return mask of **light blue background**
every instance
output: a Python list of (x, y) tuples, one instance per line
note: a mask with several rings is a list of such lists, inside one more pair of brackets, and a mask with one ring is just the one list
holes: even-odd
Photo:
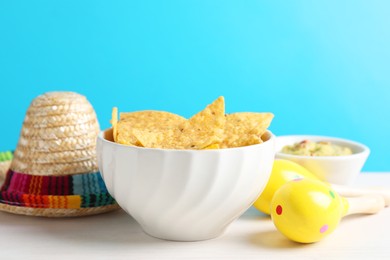
[(297, 1), (144, 1), (51, 1), (12, 1), (0, 0), (0, 35), (1, 135), (0, 150), (15, 148), (26, 109), (35, 96), (50, 90), (71, 90), (85, 94), (96, 109), (102, 128), (107, 128), (112, 106), (117, 106), (123, 111), (154, 109), (171, 111), (188, 117), (222, 94), (226, 97), (227, 112), (242, 111), (271, 111), (276, 115), (271, 128), (276, 135), (297, 134), (313, 134), (343, 137), (365, 143), (373, 150), (364, 171), (390, 171), (390, 162), (388, 152), (390, 129), (389, 117), (390, 107), (390, 1)]

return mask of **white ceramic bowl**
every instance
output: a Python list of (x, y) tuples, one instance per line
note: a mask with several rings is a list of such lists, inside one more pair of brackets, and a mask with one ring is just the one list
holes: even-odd
[[(331, 183), (344, 185), (352, 183), (361, 170), (370, 153), (370, 151), (368, 147), (362, 144), (352, 141), (344, 139), (324, 136), (300, 135), (291, 135), (287, 136), (280, 136), (276, 138), (276, 159), (285, 159), (293, 161), (300, 164), (319, 177), (320, 179)], [(291, 145), (304, 140), (319, 141), (328, 141), (337, 145), (348, 147), (352, 150), (353, 155), (337, 156), (306, 156), (286, 154), (281, 152), (282, 148), (286, 145)]]
[(147, 234), (162, 239), (181, 241), (194, 241), (214, 238), (222, 234), (227, 226), (247, 210), (260, 194), (268, 181), (271, 172), (274, 159), (274, 136), (268, 131), (266, 135), (267, 141), (261, 144), (237, 148), (213, 150), (174, 150), (154, 149), (120, 145), (109, 140), (108, 136), (112, 136), (111, 129), (99, 134), (97, 142), (97, 149), (99, 168), (108, 190), (122, 208), (136, 220)]

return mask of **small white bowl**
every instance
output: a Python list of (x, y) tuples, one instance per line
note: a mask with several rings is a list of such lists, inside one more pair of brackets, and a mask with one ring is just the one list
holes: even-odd
[[(303, 166), (314, 174), (318, 176), (321, 180), (336, 184), (343, 184), (343, 185), (352, 183), (361, 170), (370, 153), (370, 149), (365, 145), (352, 141), (344, 139), (324, 136), (300, 135), (291, 135), (287, 136), (280, 136), (276, 138), (276, 159), (285, 159), (293, 161)], [(284, 146), (294, 144), (304, 140), (308, 140), (317, 142), (320, 141), (327, 141), (340, 146), (349, 147), (352, 151), (352, 155), (338, 156), (305, 156), (282, 153), (281, 151)]]
[(155, 149), (121, 145), (110, 141), (111, 129), (99, 134), (97, 142), (97, 149), (99, 168), (108, 190), (122, 208), (136, 220), (147, 234), (162, 239), (181, 241), (194, 241), (214, 238), (222, 234), (227, 226), (247, 210), (260, 194), (268, 181), (271, 172), (274, 159), (274, 137), (270, 131), (266, 133), (266, 141), (261, 144), (235, 148), (212, 150), (179, 150)]

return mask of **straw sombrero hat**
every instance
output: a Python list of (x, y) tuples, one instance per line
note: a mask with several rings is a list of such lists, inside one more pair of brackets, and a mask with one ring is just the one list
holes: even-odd
[(106, 188), (98, 170), (96, 154), (96, 140), (99, 130), (98, 122), (93, 108), (84, 96), (71, 92), (51, 92), (42, 95), (33, 100), (27, 111), (17, 147), (14, 152), (0, 153), (0, 179), (3, 183), (0, 192), (0, 210), (19, 214), (39, 216), (56, 217), (81, 216), (102, 213), (119, 208), (114, 200), (109, 194)]

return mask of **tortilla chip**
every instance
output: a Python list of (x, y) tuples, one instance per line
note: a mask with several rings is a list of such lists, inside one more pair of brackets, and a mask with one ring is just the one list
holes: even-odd
[(273, 118), (273, 113), (262, 113), (242, 112), (240, 113), (235, 113), (226, 115), (226, 122), (224, 132), (224, 137), (222, 142), (220, 146), (223, 148), (244, 146), (262, 143), (261, 137), (266, 130), (270, 124)]
[[(144, 136), (148, 133), (158, 133), (160, 134), (166, 131), (168, 132), (176, 130), (179, 130), (182, 125), (186, 122), (186, 119), (178, 115), (171, 113), (160, 111), (138, 111), (140, 112), (124, 113), (120, 113), (120, 119), (117, 126), (117, 142), (122, 144), (135, 145), (139, 145), (139, 139), (134, 136), (133, 128), (141, 131), (141, 133), (145, 132)], [(142, 146), (149, 147), (144, 145)]]
[(204, 150), (208, 150), (219, 149), (220, 148), (219, 144), (212, 144), (204, 148)]
[(163, 133), (159, 132), (150, 132), (139, 129), (132, 129), (132, 133), (133, 137), (137, 140), (139, 144), (138, 146), (140, 146), (150, 148), (160, 148), (160, 145), (165, 138)]
[(234, 136), (228, 141), (230, 142), (224, 142), (220, 144), (220, 147), (223, 148), (230, 148), (247, 146), (257, 144), (259, 144), (263, 142), (261, 138), (259, 136), (251, 134), (243, 134), (238, 137), (240, 138), (234, 138)]
[[(161, 123), (156, 127), (150, 128), (145, 127), (141, 129), (137, 127), (136, 131), (132, 131), (132, 135), (136, 139), (145, 147), (171, 149), (203, 149), (211, 145), (216, 144), (222, 141), (224, 125), (225, 125), (224, 108), (224, 101), (223, 97), (220, 97), (202, 111), (195, 115), (190, 119), (177, 121), (177, 124), (173, 128), (171, 122), (166, 122), (170, 127), (161, 127)], [(121, 114), (121, 120), (128, 120), (127, 114), (124, 118)]]
[(213, 144), (218, 143), (222, 141), (225, 124), (225, 109), (224, 98), (221, 96), (203, 110), (198, 113), (189, 119), (187, 124), (183, 128), (183, 130), (179, 138), (184, 147), (190, 149), (202, 149)]
[(219, 98), (188, 120), (178, 115), (166, 112), (158, 111), (143, 111), (128, 113), (121, 113), (119, 122), (117, 116), (118, 115), (117, 108), (113, 108), (112, 120), (114, 141), (123, 144), (140, 146), (152, 148), (173, 149), (216, 149), (245, 146), (262, 143), (261, 136), (265, 133), (273, 118), (273, 113), (256, 113), (244, 112), (225, 115), (225, 106), (223, 96)]
[(112, 117), (111, 122), (113, 130), (113, 139), (116, 143), (117, 139), (117, 131), (118, 115), (118, 109), (117, 107), (113, 107), (112, 112)]
[(167, 112), (161, 111), (145, 110), (147, 111), (142, 111), (126, 113), (120, 112), (120, 121), (125, 122), (131, 122), (132, 124), (144, 127), (148, 127), (150, 125), (162, 125), (165, 127), (170, 128), (182, 123), (186, 122), (185, 118), (175, 114)]

